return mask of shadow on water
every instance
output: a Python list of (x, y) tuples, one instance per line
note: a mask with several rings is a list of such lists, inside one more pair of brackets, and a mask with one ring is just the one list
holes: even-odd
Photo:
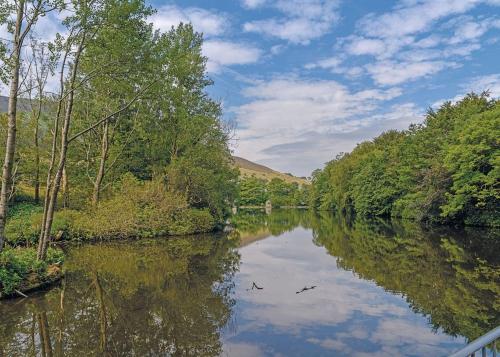
[[(258, 211), (243, 211), (231, 219), (237, 230), (228, 236), (210, 235), (152, 240), (91, 244), (69, 247), (65, 265), (66, 276), (61, 286), (26, 299), (0, 302), (0, 356), (181, 355), (212, 356), (227, 354), (226, 344), (274, 345), (272, 350), (261, 349), (262, 355), (283, 352), (287, 354), (313, 353), (328, 355), (332, 346), (349, 356), (348, 342), (335, 346), (354, 324), (378, 324), (395, 316), (374, 313), (372, 304), (363, 295), (386, 294), (380, 304), (394, 305), (395, 298), (406, 301), (405, 313), (398, 306), (399, 320), (407, 313), (426, 317), (428, 329), (436, 333), (473, 339), (499, 324), (500, 310), (499, 236), (498, 231), (473, 229), (426, 228), (409, 221), (350, 220), (327, 213), (318, 214), (305, 210), (273, 210), (271, 214)], [(263, 272), (261, 276), (272, 280), (274, 266), (293, 276), (308, 268), (325, 278), (314, 291), (296, 295), (297, 286), (283, 299), (272, 290), (272, 285), (263, 281), (264, 290), (246, 292), (245, 272)], [(306, 321), (320, 304), (328, 304), (337, 309), (337, 320)], [(383, 341), (365, 338), (362, 347), (373, 352), (381, 349)], [(302, 349), (286, 350), (300, 336)], [(355, 303), (341, 300), (343, 294), (358, 299)], [(280, 335), (273, 334), (270, 326), (280, 324)], [(288, 279), (277, 277), (276, 290)], [(383, 289), (375, 293), (367, 284), (374, 284)], [(264, 315), (271, 316), (267, 323), (258, 322)], [(330, 338), (319, 340), (319, 333), (326, 333)], [(257, 317), (249, 318), (251, 309), (257, 311)], [(271, 265), (275, 257), (279, 257), (279, 265)], [(286, 314), (295, 315), (293, 323), (287, 318)], [(322, 330), (314, 330), (315, 325), (322, 325)], [(336, 281), (327, 277), (336, 274)], [(260, 278), (252, 274), (249, 279)], [(314, 326), (305, 330), (308, 323)], [(285, 312), (278, 312), (282, 305)]]

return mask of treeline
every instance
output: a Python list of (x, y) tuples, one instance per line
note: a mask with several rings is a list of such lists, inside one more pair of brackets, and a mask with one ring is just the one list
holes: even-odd
[[(227, 214), (227, 202), (232, 202), (236, 193), (237, 170), (233, 169), (228, 144), (230, 130), (221, 119), (221, 104), (207, 96), (206, 88), (212, 84), (206, 73), (206, 59), (202, 53), (203, 36), (188, 25), (182, 24), (166, 32), (156, 31), (147, 19), (156, 11), (141, 0), (103, 0), (81, 1), (40, 0), (36, 1), (1, 1), (0, 6), (0, 25), (5, 25), (12, 37), (0, 40), (1, 78), (10, 89), (7, 113), (0, 114), (0, 152), (4, 157), (0, 203), (0, 250), (20, 246), (37, 246), (36, 261), (45, 261), (50, 241), (59, 233), (59, 238), (146, 236), (199, 232), (213, 229)], [(61, 33), (45, 34), (45, 38), (55, 38), (50, 43), (37, 38), (37, 23), (45, 16), (60, 20)], [(12, 277), (23, 260), (14, 257), (20, 250), (12, 250), (0, 260), (0, 274)], [(39, 263), (24, 263), (22, 271), (28, 271)]]
[(355, 213), (364, 216), (394, 216), (429, 222), (489, 226), (500, 226), (500, 101), (489, 97), (488, 92), (480, 95), (472, 93), (455, 103), (445, 102), (437, 111), (429, 110), (423, 124), (410, 126), (407, 131), (388, 131), (371, 141), (361, 143), (350, 153), (341, 154), (327, 164), (324, 169), (315, 171), (310, 196), (311, 206), (323, 210), (335, 210), (349, 214)]
[(273, 207), (289, 207), (306, 206), (308, 202), (309, 189), (308, 185), (300, 185), (295, 182), (287, 182), (279, 178), (274, 178), (268, 181), (251, 176), (249, 177), (241, 177), (238, 183), (239, 193), (236, 202), (239, 206), (265, 206), (266, 202), (270, 201)]

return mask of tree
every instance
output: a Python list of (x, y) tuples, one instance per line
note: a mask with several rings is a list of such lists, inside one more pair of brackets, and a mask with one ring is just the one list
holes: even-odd
[[(88, 127), (75, 133), (70, 136), (70, 127), (73, 116), (73, 109), (75, 102), (75, 98), (78, 87), (86, 83), (90, 77), (78, 78), (80, 62), (87, 46), (98, 38), (99, 31), (105, 31), (107, 27), (118, 25), (108, 21), (108, 13), (112, 10), (107, 6), (122, 6), (128, 4), (123, 2), (108, 2), (104, 0), (89, 3), (73, 0), (74, 14), (67, 18), (65, 22), (69, 28), (70, 35), (67, 37), (62, 59), (60, 98), (55, 119), (53, 143), (51, 158), (47, 176), (47, 184), (43, 215), (38, 248), (38, 259), (42, 261), (45, 257), (51, 232), (54, 214), (57, 202), (57, 198), (66, 164), (69, 144), (130, 108), (157, 80), (147, 83), (135, 83), (135, 93), (124, 103), (120, 103), (118, 107), (111, 107), (98, 119)], [(64, 102), (64, 111), (60, 136), (59, 156), (57, 165), (55, 165), (57, 130), (63, 102)], [(69, 75), (65, 83), (63, 78), (66, 62), (72, 58)], [(96, 69), (92, 75), (99, 73), (107, 68), (107, 64), (98, 64)], [(72, 46), (76, 46), (74, 52)], [(128, 12), (127, 16), (132, 15)]]
[(499, 134), (500, 122), (500, 104), (498, 101), (492, 109), (480, 114), (474, 115), (457, 133), (457, 141), (449, 146), (444, 161), (445, 166), (452, 174), (453, 183), (450, 190), (446, 193), (447, 202), (443, 207), (442, 216), (447, 217), (465, 216), (468, 223), (483, 225), (489, 222), (494, 222), (494, 225), (500, 226), (500, 217), (495, 215), (500, 199), (500, 138)]
[(16, 147), (16, 136), (17, 104), (19, 92), (20, 80), (20, 71), (22, 62), (21, 51), (26, 38), (40, 17), (53, 10), (62, 6), (62, 2), (57, 0), (35, 0), (31, 1), (25, 0), (14, 1), (16, 2), (5, 1), (0, 6), (0, 19), (7, 20), (9, 11), (15, 12), (15, 19), (13, 23), (9, 23), (13, 37), (12, 45), (2, 46), (4, 49), (10, 47), (10, 55), (8, 60), (4, 61), (8, 65), (9, 75), (8, 127), (5, 149), (5, 156), (2, 174), (2, 185), (0, 193), (0, 252), (3, 248), (5, 237), (5, 226), (8, 207), (8, 197), (10, 189), (12, 177), (12, 172)]
[(471, 93), (456, 103), (446, 102), (437, 111), (429, 110), (424, 123), (420, 125), (411, 125), (408, 130), (402, 132), (390, 131), (379, 136), (372, 141), (360, 143), (351, 153), (340, 156), (327, 164), (323, 170), (314, 174), (311, 200), (316, 207), (322, 209), (336, 209), (343, 212), (353, 212), (365, 216), (395, 216), (430, 222), (447, 223), (459, 223), (498, 226), (499, 191), (498, 186), (499, 145), (498, 100), (490, 100), (488, 93), (477, 94)]
[(268, 197), (267, 194), (266, 181), (255, 177), (247, 177), (239, 180), (239, 204), (245, 206), (264, 206)]
[[(105, 2), (106, 26), (97, 32), (94, 39), (88, 43), (82, 56), (79, 78), (91, 77), (78, 93), (78, 99), (75, 106), (75, 128), (83, 129), (109, 113), (110, 108), (115, 108), (131, 100), (137, 93), (137, 87), (151, 79), (153, 73), (151, 60), (155, 45), (151, 25), (146, 24), (146, 19), (153, 11), (140, 0), (110, 1)], [(134, 107), (104, 121), (87, 135), (78, 139), (76, 145), (85, 146), (88, 174), (92, 179), (93, 189), (91, 201), (93, 205), (97, 204), (100, 198), (103, 182), (118, 161), (126, 145), (130, 144), (130, 137), (135, 128), (140, 110), (137, 102)], [(102, 64), (106, 67), (96, 75), (95, 64)]]

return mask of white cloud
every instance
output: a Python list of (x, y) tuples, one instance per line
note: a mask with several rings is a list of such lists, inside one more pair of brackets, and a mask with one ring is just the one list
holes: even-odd
[(219, 40), (209, 40), (204, 42), (203, 47), (203, 54), (208, 57), (207, 70), (210, 72), (219, 72), (222, 66), (249, 64), (257, 62), (261, 56), (262, 52), (260, 49), (249, 45)]
[(267, 82), (258, 82), (243, 92), (251, 101), (237, 108), (229, 108), (235, 113), (238, 126), (237, 135), (239, 139), (236, 151), (241, 156), (264, 163), (268, 160), (278, 159), (280, 167), (275, 168), (289, 171), (292, 166), (299, 175), (309, 175), (311, 171), (332, 158), (337, 152), (350, 150), (360, 141), (370, 139), (388, 129), (402, 129), (407, 127), (410, 122), (420, 121), (419, 113), (415, 107), (411, 105), (391, 108), (392, 114), (376, 116), (372, 113), (380, 110), (383, 102), (389, 101), (401, 95), (401, 90), (397, 88), (354, 91), (335, 81), (292, 78), (277, 78)]
[(437, 61), (400, 62), (392, 61), (382, 61), (367, 65), (366, 67), (368, 72), (369, 72), (376, 83), (382, 85), (396, 85), (404, 83), (408, 81), (434, 74), (445, 68), (453, 67), (455, 64), (451, 62)]
[(436, 101), (430, 106), (435, 109), (440, 107), (441, 105), (447, 101), (451, 101), (453, 103), (457, 102), (464, 98), (467, 93), (474, 92), (479, 94), (485, 91), (489, 92), (492, 98), (500, 99), (500, 73), (495, 73), (497, 74), (492, 74), (468, 78), (465, 83), (460, 86), (460, 93), (452, 98), (442, 99)]
[(484, 91), (489, 91), (492, 97), (496, 98), (500, 98), (500, 73), (496, 73), (498, 74), (493, 74), (475, 77), (469, 80), (469, 84), (462, 85), (462, 88), (467, 92), (473, 91), (477, 93), (480, 93)]
[(316, 69), (314, 68), (328, 69), (331, 73), (343, 74), (347, 77), (352, 78), (356, 78), (363, 74), (364, 70), (362, 67), (356, 66), (349, 66), (343, 65), (343, 59), (339, 57), (333, 56), (335, 57), (326, 58), (318, 61), (314, 63), (309, 63), (304, 66), (307, 69)]
[(182, 8), (172, 5), (166, 5), (159, 8), (157, 12), (151, 18), (154, 27), (163, 31), (168, 31), (172, 26), (176, 26), (180, 23), (192, 23), (195, 30), (203, 33), (206, 37), (222, 35), (226, 32), (229, 26), (229, 21), (226, 15), (223, 15), (209, 11), (205, 9), (194, 7)]
[[(269, 6), (274, 8), (283, 13), (283, 17), (246, 22), (243, 26), (244, 31), (258, 33), (288, 41), (294, 44), (307, 44), (312, 40), (320, 37), (329, 32), (333, 25), (339, 18), (337, 11), (338, 4), (338, 0), (279, 0), (277, 1), (258, 1), (258, 6)], [(255, 1), (250, 1), (250, 3), (255, 3)]]
[(477, 21), (471, 20), (464, 23), (457, 24), (454, 35), (449, 42), (452, 44), (460, 43), (468, 41), (476, 41), (482, 36), (489, 30), (493, 28), (500, 28), (500, 20), (491, 18), (481, 19), (483, 20)]
[[(481, 3), (492, 5), (500, 5), (499, 1), (471, 0), (401, 0), (392, 10), (381, 14), (372, 13), (365, 16), (357, 23), (355, 34), (338, 40), (337, 49), (348, 55), (355, 56), (372, 56), (372, 60), (364, 65), (363, 72), (370, 75), (375, 83), (385, 85), (400, 84), (431, 76), (447, 68), (455, 68), (475, 51), (481, 49), (481, 38), (491, 29), (500, 28), (500, 20), (495, 17), (472, 17), (465, 14)], [(336, 73), (343, 73), (352, 76), (346, 68), (342, 68), (342, 72), (337, 69)], [(357, 73), (364, 73), (356, 69)], [(440, 21), (446, 21), (443, 25)]]
[(356, 40), (352, 40), (346, 47), (346, 49), (350, 54), (355, 55), (380, 55), (384, 53), (386, 49), (386, 46), (384, 41), (377, 39), (357, 38)]
[(263, 5), (266, 1), (267, 0), (242, 0), (242, 3), (244, 7), (252, 9), (256, 8)]
[(416, 1), (408, 1), (401, 3), (392, 11), (381, 15), (375, 14), (370, 14), (364, 17), (358, 25), (361, 31), (369, 36), (385, 38), (392, 37), (399, 37), (429, 31), (434, 22), (442, 18), (455, 14), (460, 14), (469, 10), (481, 1), (475, 0), (428, 0), (420, 1)]

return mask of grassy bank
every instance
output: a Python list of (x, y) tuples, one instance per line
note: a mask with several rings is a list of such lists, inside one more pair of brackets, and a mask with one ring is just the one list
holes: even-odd
[[(80, 209), (62, 209), (56, 212), (52, 228), (52, 241), (86, 241), (120, 239), (136, 239), (163, 236), (195, 234), (214, 230), (220, 220), (206, 208), (199, 209), (189, 206), (184, 196), (167, 190), (161, 182), (136, 180), (129, 177), (121, 183), (117, 193), (95, 206), (89, 205)], [(63, 254), (60, 250), (50, 249), (46, 262), (41, 262), (36, 260), (36, 249), (42, 220), (43, 208), (27, 198), (27, 200), (15, 203), (11, 208), (6, 227), (7, 249), (0, 254), (0, 297), (21, 295), (15, 291), (27, 291), (60, 278)]]
[[(70, 209), (63, 209), (56, 212), (52, 228), (52, 234), (55, 240), (85, 240), (108, 239), (144, 238), (171, 235), (181, 235), (213, 231), (216, 227), (217, 219), (206, 209), (198, 209), (190, 207), (183, 196), (167, 191), (162, 184), (154, 181), (142, 182), (130, 179), (124, 182), (117, 194), (94, 207), (89, 206), (80, 210)], [(42, 206), (24, 202), (16, 205), (12, 208), (6, 227), (7, 243), (12, 247), (33, 247), (37, 243), (42, 217)]]
[(36, 249), (32, 248), (8, 248), (0, 253), (0, 298), (12, 296), (21, 296), (20, 292), (27, 292), (44, 286), (60, 279), (62, 275), (61, 267), (64, 259), (63, 251), (56, 249), (48, 249), (47, 260), (43, 261), (36, 260)]

